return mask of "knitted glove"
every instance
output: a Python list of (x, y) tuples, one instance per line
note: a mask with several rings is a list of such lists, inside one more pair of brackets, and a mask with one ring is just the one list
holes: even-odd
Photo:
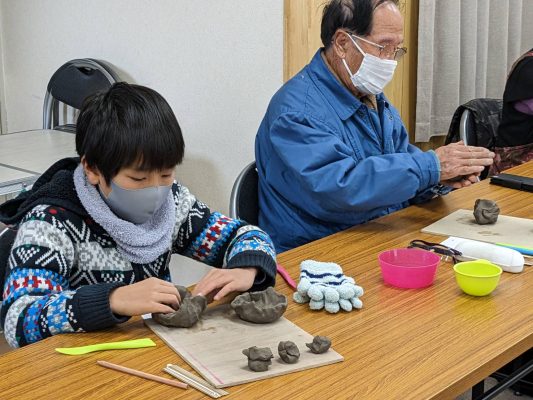
[(346, 311), (350, 311), (354, 308), (362, 308), (362, 302), (357, 298), (363, 294), (363, 289), (359, 286), (355, 285), (354, 279), (343, 274), (341, 268), (338, 264), (332, 263), (319, 262), (311, 260), (306, 260), (301, 263), (300, 281), (297, 287), (297, 291), (293, 296), (294, 300), (299, 303), (304, 303), (309, 302), (311, 309), (318, 310), (325, 308), (327, 312), (334, 313), (338, 312), (341, 308)]

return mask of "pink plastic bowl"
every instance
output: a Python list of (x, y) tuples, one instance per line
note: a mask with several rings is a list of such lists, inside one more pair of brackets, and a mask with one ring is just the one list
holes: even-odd
[(384, 282), (391, 285), (402, 288), (421, 288), (429, 286), (433, 283), (440, 257), (434, 253), (422, 249), (406, 248), (387, 250), (381, 253), (378, 256)]

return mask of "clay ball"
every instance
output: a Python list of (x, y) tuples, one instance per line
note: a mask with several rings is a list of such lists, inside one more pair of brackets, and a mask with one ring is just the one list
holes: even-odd
[(481, 225), (489, 224), (493, 224), (497, 221), (500, 210), (496, 202), (491, 200), (481, 199), (477, 199), (475, 203), (474, 212), (474, 216), (477, 223)]
[(312, 352), (316, 354), (319, 354), (324, 353), (329, 350), (329, 349), (331, 345), (331, 341), (328, 337), (324, 336), (315, 336), (313, 339), (312, 343), (306, 343), (306, 345), (310, 350)]
[(269, 323), (275, 321), (281, 317), (286, 310), (287, 306), (287, 297), (278, 293), (271, 287), (270, 287), (264, 291), (244, 293), (238, 296), (232, 301), (231, 306), (242, 320), (255, 323)]
[(192, 297), (189, 291), (185, 287), (176, 285), (181, 298), (179, 309), (174, 312), (168, 313), (153, 313), (152, 318), (158, 323), (166, 326), (186, 328), (191, 327), (197, 323), (207, 306), (207, 299), (203, 296), (196, 296)]
[(285, 362), (289, 364), (293, 364), (299, 361), (300, 354), (299, 349), (295, 343), (291, 341), (280, 341), (278, 347), (278, 353), (281, 359)]

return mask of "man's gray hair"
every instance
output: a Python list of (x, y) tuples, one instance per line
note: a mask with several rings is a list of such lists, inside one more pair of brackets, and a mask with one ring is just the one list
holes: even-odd
[(369, 34), (372, 28), (372, 23), (374, 10), (383, 3), (392, 3), (399, 7), (399, 0), (332, 0), (324, 7), (321, 25), (321, 39), (323, 44), (326, 48), (330, 46), (334, 35), (338, 28), (342, 28), (361, 36), (365, 36)]

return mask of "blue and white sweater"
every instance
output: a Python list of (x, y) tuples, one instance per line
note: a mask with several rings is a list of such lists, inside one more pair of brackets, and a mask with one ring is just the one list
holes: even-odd
[(62, 207), (45, 204), (34, 206), (18, 224), (18, 232), (8, 260), (8, 269), (4, 286), (1, 316), (7, 342), (14, 347), (22, 346), (59, 333), (91, 331), (107, 328), (126, 321), (128, 317), (112, 314), (109, 303), (109, 292), (117, 287), (138, 282), (150, 277), (170, 280), (168, 263), (171, 253), (184, 255), (212, 266), (224, 268), (255, 267), (259, 270), (252, 290), (260, 290), (274, 284), (276, 270), (275, 253), (271, 239), (262, 230), (243, 221), (231, 219), (217, 212), (212, 213), (206, 205), (196, 199), (185, 186), (174, 184), (173, 190), (176, 207), (176, 220), (172, 240), (172, 249), (148, 264), (138, 264), (127, 261), (116, 248), (116, 244), (109, 234), (89, 217)]

